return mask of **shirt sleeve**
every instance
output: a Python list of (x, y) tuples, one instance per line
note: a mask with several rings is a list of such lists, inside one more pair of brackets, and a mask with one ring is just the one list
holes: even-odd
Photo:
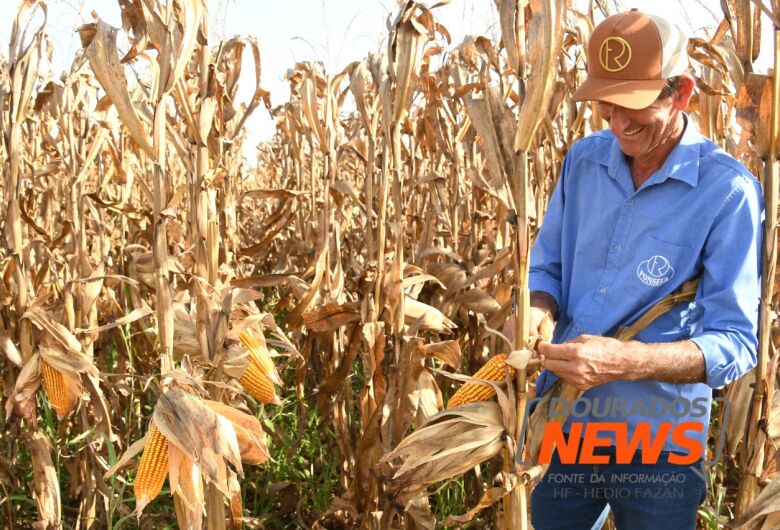
[(737, 379), (755, 366), (757, 361), (757, 329), (760, 292), (760, 275), (763, 204), (759, 184), (751, 177), (737, 177), (734, 186), (715, 219), (703, 251), (703, 270), (695, 303), (702, 310), (701, 324), (691, 338), (705, 356), (706, 382), (711, 388), (720, 388)]
[(564, 203), (564, 194), (565, 177), (569, 163), (570, 154), (567, 154), (563, 164), (560, 177), (551, 197), (539, 231), (534, 242), (530, 257), (529, 278), (529, 291), (542, 291), (551, 295), (557, 303), (559, 310), (564, 310), (561, 306), (562, 292), (561, 282), (562, 276), (562, 238)]

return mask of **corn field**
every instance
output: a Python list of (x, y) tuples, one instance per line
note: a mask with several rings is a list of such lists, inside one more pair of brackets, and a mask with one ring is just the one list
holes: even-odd
[[(0, 362), (4, 403), (0, 441), (0, 527), (12, 529), (188, 528), (430, 529), (441, 527), (528, 529), (529, 493), (544, 469), (518, 467), (513, 456), (539, 362), (527, 324), (529, 250), (569, 145), (604, 126), (594, 104), (575, 104), (570, 97), (585, 76), (584, 44), (596, 23), (615, 9), (596, 0), (582, 13), (563, 0), (497, 0), (484, 6), (499, 13), (501, 41), (476, 36), (455, 44), (435, 16), (440, 3), (400, 2), (383, 48), (335, 73), (314, 62), (294, 64), (287, 74), (291, 98), (275, 108), (261, 82), (261, 50), (253, 36), (209, 42), (207, 0), (119, 0), (123, 28), (113, 28), (99, 17), (75, 29), (82, 45), (61, 77), (46, 68), (51, 52), (44, 0), (20, 1), (7, 51), (0, 52), (0, 205)], [(778, 378), (776, 299), (777, 131), (780, 89), (777, 77), (755, 73), (762, 13), (780, 22), (780, 3), (727, 0), (719, 27), (688, 44), (698, 91), (688, 111), (703, 132), (749, 167), (764, 185), (767, 213), (759, 364), (752, 374), (717, 392), (732, 404), (731, 414), (713, 419), (711, 439), (725, 433), (725, 453), (709, 471), (709, 496), (698, 512), (700, 528), (780, 528), (780, 395), (773, 392)], [(256, 170), (244, 162), (248, 117), (269, 111), (277, 126), (273, 139), (258, 146)], [(247, 101), (239, 100), (238, 85), (248, 79), (256, 89)], [(501, 330), (512, 314), (517, 332), (511, 344)], [(780, 69), (780, 31), (775, 34), (775, 75)]]

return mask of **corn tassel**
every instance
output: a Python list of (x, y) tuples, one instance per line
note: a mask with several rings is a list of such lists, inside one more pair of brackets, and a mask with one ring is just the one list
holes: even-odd
[[(491, 386), (474, 382), (466, 382), (448, 401), (447, 408), (452, 408), (464, 404), (489, 400), (496, 394), (495, 389)], [(505, 381), (504, 371), (505, 367), (509, 370), (510, 377), (514, 378), (516, 370), (506, 364), (507, 354), (500, 354), (491, 358), (473, 377), (491, 381)]]
[(248, 364), (244, 372), (239, 381), (245, 390), (251, 394), (254, 398), (262, 403), (267, 404), (272, 403), (277, 404), (279, 401), (276, 396), (274, 387), (269, 378), (263, 372), (261, 365), (250, 355)]
[(148, 430), (147, 439), (137, 472), (134, 484), (134, 491), (136, 499), (142, 501), (144, 505), (151, 501), (160, 493), (169, 469), (169, 453), (168, 442), (153, 423)]
[(65, 379), (62, 373), (42, 358), (40, 362), (42, 372), (43, 386), (47, 397), (52, 407), (60, 418), (68, 414), (75, 403), (74, 399), (65, 383)]

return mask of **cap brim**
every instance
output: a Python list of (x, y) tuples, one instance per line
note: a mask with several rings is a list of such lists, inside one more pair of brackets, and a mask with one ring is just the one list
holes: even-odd
[(589, 77), (575, 92), (573, 96), (574, 101), (592, 100), (610, 103), (631, 109), (641, 109), (649, 106), (655, 101), (665, 85), (667, 80), (653, 80), (623, 81), (612, 79)]

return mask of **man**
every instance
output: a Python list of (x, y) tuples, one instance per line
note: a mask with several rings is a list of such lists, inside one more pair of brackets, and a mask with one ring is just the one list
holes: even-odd
[[(583, 391), (584, 410), (567, 420), (563, 429), (571, 435), (574, 423), (610, 422), (627, 425), (628, 440), (649, 423), (650, 443), (666, 432), (660, 458), (643, 464), (641, 451), (628, 463), (616, 463), (616, 434), (601, 433), (610, 441), (595, 452), (608, 457), (609, 464), (563, 463), (556, 453), (545, 478), (534, 490), (531, 502), (534, 529), (601, 527), (611, 507), (618, 529), (655, 529), (662, 523), (666, 530), (695, 528), (697, 507), (706, 496), (706, 484), (692, 466), (669, 462), (670, 455), (687, 455), (698, 444), (705, 447), (712, 388), (720, 388), (749, 371), (756, 363), (762, 204), (759, 183), (743, 166), (699, 133), (685, 111), (695, 86), (688, 72), (687, 39), (671, 21), (633, 11), (608, 17), (595, 30), (588, 44), (588, 77), (573, 98), (596, 101), (599, 114), (610, 127), (581, 140), (570, 149), (531, 254), (531, 329), (536, 331), (545, 317), (557, 322), (553, 343), (539, 345), (545, 368), (537, 382), (537, 395), (543, 395), (559, 377)], [(627, 343), (610, 338), (619, 326), (631, 325), (647, 308), (698, 276), (695, 301), (678, 304)], [(683, 424), (700, 426), (673, 440), (667, 429)]]

